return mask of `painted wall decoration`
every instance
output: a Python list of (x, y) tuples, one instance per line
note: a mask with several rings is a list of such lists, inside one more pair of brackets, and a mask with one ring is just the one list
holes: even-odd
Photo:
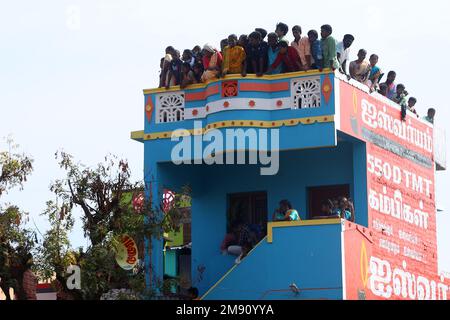
[[(377, 95), (370, 95), (342, 81), (340, 86), (341, 98), (341, 130), (367, 142), (367, 181), (369, 226), (373, 233), (373, 242), (370, 256), (364, 259), (365, 263), (364, 270), (369, 270), (369, 277), (364, 286), (366, 299), (447, 299), (448, 287), (438, 276), (436, 226), (435, 188), (433, 152), (433, 128), (415, 118), (408, 116), (406, 121), (401, 121), (400, 107)], [(357, 244), (347, 244), (346, 253), (352, 250), (359, 251)], [(354, 291), (346, 291), (350, 299), (357, 299)], [(353, 276), (346, 272), (349, 277)]]
[(121, 236), (119, 242), (115, 246), (116, 253), (115, 258), (116, 256), (116, 261), (121, 268), (125, 270), (132, 270), (136, 265), (138, 261), (138, 249), (136, 244), (134, 240), (130, 236), (125, 234), (125, 235)]

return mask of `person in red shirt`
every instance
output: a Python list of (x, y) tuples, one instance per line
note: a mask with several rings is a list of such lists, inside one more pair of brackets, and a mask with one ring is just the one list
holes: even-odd
[(269, 68), (265, 74), (270, 74), (272, 70), (278, 67), (280, 63), (283, 63), (283, 73), (290, 72), (296, 72), (302, 70), (302, 64), (298, 52), (295, 48), (290, 46), (286, 41), (280, 41), (279, 46), (280, 50), (277, 57), (273, 63)]

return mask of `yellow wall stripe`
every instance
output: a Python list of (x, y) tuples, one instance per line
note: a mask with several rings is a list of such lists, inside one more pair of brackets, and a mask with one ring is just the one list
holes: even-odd
[[(278, 128), (284, 126), (296, 126), (300, 124), (307, 125), (318, 123), (325, 123), (334, 122), (334, 115), (326, 115), (328, 116), (311, 117), (303, 118), (289, 119), (274, 121), (244, 120), (235, 120), (221, 121), (209, 124), (205, 128), (184, 130), (174, 135), (174, 137), (178, 137), (190, 135), (200, 135), (204, 134), (210, 130), (225, 128), (241, 127), (262, 128)], [(143, 131), (136, 131), (131, 133), (131, 139), (140, 140), (171, 139), (173, 131), (146, 133)]]

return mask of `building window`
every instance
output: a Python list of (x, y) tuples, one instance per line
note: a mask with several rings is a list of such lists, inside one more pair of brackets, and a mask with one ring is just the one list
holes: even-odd
[(339, 199), (341, 197), (350, 198), (350, 186), (347, 184), (345, 185), (325, 186), (308, 188), (308, 199), (309, 219), (313, 219), (325, 215), (321, 212), (322, 202), (325, 200), (331, 200), (331, 201)]
[(292, 107), (294, 109), (298, 109), (317, 108), (321, 106), (321, 82), (320, 77), (311, 77), (305, 78), (293, 79), (291, 83), (291, 87)]
[(228, 197), (228, 229), (230, 232), (231, 224), (238, 219), (249, 226), (253, 227), (260, 230), (259, 239), (260, 240), (266, 235), (267, 229), (268, 210), (267, 205), (267, 192), (255, 192), (251, 193), (246, 193), (230, 194)]
[(184, 93), (178, 92), (174, 93), (170, 93), (158, 94), (156, 97), (156, 123), (167, 123), (176, 122), (184, 120), (185, 97)]

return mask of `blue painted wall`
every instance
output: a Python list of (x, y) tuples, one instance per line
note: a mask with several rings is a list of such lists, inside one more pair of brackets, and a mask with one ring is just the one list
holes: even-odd
[(260, 191), (267, 191), (269, 220), (273, 211), (281, 199), (288, 198), (299, 212), (303, 219), (307, 219), (307, 188), (317, 186), (344, 184), (352, 185), (354, 180), (353, 169), (353, 146), (349, 143), (342, 143), (334, 148), (282, 152), (280, 156), (280, 170), (277, 176), (260, 176), (259, 166), (208, 166), (204, 165), (176, 166), (171, 163), (158, 164), (158, 183), (160, 187), (166, 187), (176, 189), (188, 183), (192, 186), (192, 273), (193, 285), (199, 288), (201, 294), (207, 291), (233, 265), (234, 258), (220, 255), (220, 245), (226, 231), (227, 219), (227, 195), (233, 193)]
[[(297, 299), (342, 299), (341, 225), (332, 225), (280, 228), (274, 228), (274, 236), (272, 244), (264, 242), (258, 247), (233, 270), (223, 281), (206, 296), (205, 300), (262, 300), (281, 299), (286, 300)], [(294, 283), (302, 290), (298, 296), (289, 290), (289, 286)]]

